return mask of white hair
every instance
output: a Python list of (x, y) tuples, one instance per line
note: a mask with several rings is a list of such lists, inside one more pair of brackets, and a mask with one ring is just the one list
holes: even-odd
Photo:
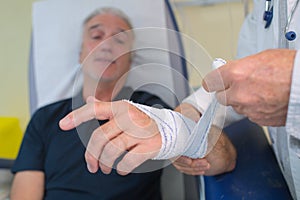
[(116, 16), (120, 18), (126, 22), (130, 29), (132, 29), (133, 28), (128, 16), (122, 11), (119, 9), (111, 7), (102, 7), (104, 8), (99, 8), (94, 11), (84, 20), (83, 25), (84, 25), (94, 17), (98, 15), (109, 14)]
[[(83, 22), (83, 27), (94, 17), (98, 15), (110, 14), (111, 15), (119, 17), (121, 19), (128, 25), (129, 29), (133, 29), (133, 27), (129, 18), (124, 12), (117, 8), (109, 7), (103, 7), (95, 10), (89, 15), (87, 16)], [(134, 52), (131, 52), (131, 59), (136, 56)], [(134, 37), (135, 37), (134, 31), (132, 30), (131, 30), (133, 38)]]

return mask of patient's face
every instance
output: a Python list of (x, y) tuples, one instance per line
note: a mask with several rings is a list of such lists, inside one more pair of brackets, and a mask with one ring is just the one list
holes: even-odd
[(132, 47), (133, 41), (133, 36), (131, 31), (125, 31), (130, 29), (129, 25), (122, 19), (118, 17), (111, 14), (104, 14), (100, 15), (97, 15), (87, 22), (84, 28), (82, 47), (80, 57), (80, 61), (83, 65), (83, 70), (86, 75), (102, 82), (109, 82), (118, 80), (121, 76), (129, 70), (131, 62), (131, 56), (130, 51)]

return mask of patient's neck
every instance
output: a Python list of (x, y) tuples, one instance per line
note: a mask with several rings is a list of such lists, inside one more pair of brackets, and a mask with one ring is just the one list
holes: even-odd
[(96, 83), (95, 84), (94, 80), (86, 79), (84, 79), (83, 88), (83, 98), (86, 102), (87, 97), (92, 96), (93, 96), (97, 99), (103, 101), (112, 101), (117, 95), (120, 91), (124, 85), (125, 84), (116, 84), (116, 82), (102, 82), (100, 81)]

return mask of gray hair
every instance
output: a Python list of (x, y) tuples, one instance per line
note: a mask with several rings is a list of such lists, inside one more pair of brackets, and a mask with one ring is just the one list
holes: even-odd
[[(99, 8), (94, 11), (88, 16), (87, 16), (83, 22), (83, 26), (84, 26), (94, 17), (98, 15), (109, 14), (116, 16), (123, 20), (127, 24), (130, 29), (134, 29), (133, 28), (132, 24), (129, 18), (124, 12), (119, 9), (111, 7), (101, 7), (103, 8)], [(133, 52), (131, 52), (131, 57), (132, 59), (135, 55), (135, 53)], [(134, 31), (132, 30), (131, 31), (134, 38), (135, 36)]]
[(130, 29), (134, 28), (133, 27), (131, 21), (130, 21), (128, 16), (122, 11), (119, 9), (111, 7), (102, 7), (104, 8), (99, 8), (94, 11), (84, 20), (83, 25), (84, 25), (94, 17), (98, 15), (109, 14), (116, 16), (120, 18), (126, 22)]

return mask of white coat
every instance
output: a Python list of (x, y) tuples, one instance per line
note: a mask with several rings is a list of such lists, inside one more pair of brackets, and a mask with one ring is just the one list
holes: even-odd
[[(285, 37), (285, 30), (287, 23), (287, 19), (296, 0), (273, 0), (274, 6), (273, 14), (274, 14), (270, 28), (265, 28), (265, 22), (263, 19), (265, 8), (265, 0), (254, 0), (254, 5), (253, 12), (246, 18), (241, 30), (239, 40), (237, 57), (239, 58), (260, 52), (267, 49), (276, 48), (281, 48), (300, 49), (300, 1), (296, 9), (288, 30), (296, 31), (297, 37), (293, 42), (288, 42)], [(285, 127), (268, 127), (274, 151), (278, 162), (289, 188), (290, 192), (294, 199), (300, 199), (300, 51), (297, 52), (294, 62), (291, 90), (289, 102), (287, 119)], [(202, 113), (206, 110), (211, 100), (211, 96), (209, 95), (200, 88), (194, 93), (182, 101), (191, 104)], [(216, 117), (220, 121), (225, 119), (225, 126), (230, 124), (244, 117), (235, 113), (231, 107), (227, 107), (226, 113), (218, 113)]]
[[(296, 31), (297, 37), (294, 41), (289, 42), (285, 39), (284, 35), (291, 9), (296, 1), (294, 0), (273, 0), (274, 6), (273, 15), (273, 19), (269, 28), (265, 29), (265, 21), (263, 20), (263, 16), (265, 9), (265, 0), (254, 0), (254, 7), (253, 11), (246, 19), (242, 27), (240, 34), (237, 56), (240, 58), (249, 55), (254, 54), (263, 50), (273, 48), (287, 48), (299, 50), (300, 48), (300, 2), (294, 11), (295, 11), (288, 30)], [(268, 128), (271, 138), (273, 148), (282, 171), (291, 193), (294, 199), (300, 199), (300, 53), (298, 50), (295, 60), (294, 65), (291, 94), (288, 111), (287, 121), (285, 127), (270, 127)], [(286, 7), (288, 12), (283, 11)]]

